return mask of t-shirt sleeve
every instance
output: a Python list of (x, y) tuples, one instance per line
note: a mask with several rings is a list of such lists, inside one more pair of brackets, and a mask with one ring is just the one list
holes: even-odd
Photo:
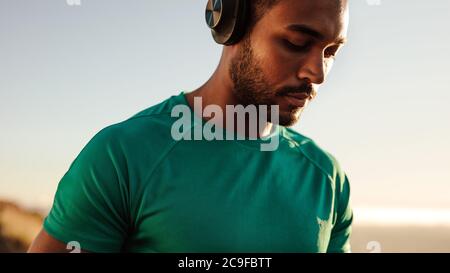
[(44, 228), (46, 232), (56, 239), (66, 243), (76, 240), (80, 245), (81, 249), (92, 252), (118, 252), (122, 249), (130, 222), (129, 218), (128, 177), (126, 163), (120, 143), (111, 127), (107, 127), (94, 136), (75, 159), (59, 183), (52, 208), (44, 222)]
[(337, 213), (336, 222), (333, 227), (330, 240), (328, 247), (327, 252), (336, 253), (347, 253), (351, 252), (350, 238), (352, 230), (353, 214), (350, 204), (350, 187), (348, 178), (345, 174), (341, 173), (338, 177), (336, 183), (336, 187), (337, 209)]

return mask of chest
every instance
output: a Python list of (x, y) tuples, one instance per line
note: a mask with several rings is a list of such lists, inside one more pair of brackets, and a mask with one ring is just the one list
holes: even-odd
[(169, 160), (160, 165), (143, 189), (140, 207), (132, 240), (136, 251), (179, 252), (322, 252), (326, 250), (331, 233), (334, 201), (333, 190), (326, 177), (312, 165), (296, 163), (297, 169), (268, 159), (248, 157), (236, 162), (237, 159), (228, 159), (214, 160), (210, 158), (200, 160), (180, 162)]

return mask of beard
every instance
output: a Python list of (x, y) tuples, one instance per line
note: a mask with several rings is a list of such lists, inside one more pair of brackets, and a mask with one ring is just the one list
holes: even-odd
[[(234, 86), (233, 93), (239, 104), (244, 106), (253, 105), (257, 107), (261, 105), (267, 105), (269, 111), (267, 119), (271, 123), (270, 110), (271, 105), (280, 105), (275, 101), (280, 97), (290, 93), (294, 93), (305, 92), (309, 94), (311, 98), (315, 96), (315, 92), (311, 84), (305, 83), (300, 86), (294, 87), (285, 87), (278, 90), (267, 81), (260, 64), (256, 59), (252, 48), (250, 38), (248, 37), (242, 41), (242, 45), (237, 55), (232, 60), (230, 65), (229, 74)], [(289, 106), (285, 109), (279, 109), (278, 125), (289, 127), (297, 123), (304, 108)]]

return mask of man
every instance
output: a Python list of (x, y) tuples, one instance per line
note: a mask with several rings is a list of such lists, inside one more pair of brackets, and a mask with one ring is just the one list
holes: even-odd
[[(313, 141), (288, 128), (297, 122), (303, 109), (316, 93), (331, 68), (336, 54), (345, 41), (348, 22), (348, 4), (346, 0), (247, 0), (248, 9), (243, 36), (232, 42), (226, 41), (218, 68), (205, 84), (193, 92), (180, 94), (145, 110), (125, 121), (102, 129), (82, 150), (60, 182), (52, 209), (44, 223), (44, 227), (30, 248), (29, 252), (52, 252), (65, 251), (68, 242), (77, 242), (83, 251), (94, 252), (350, 252), (350, 240), (352, 213), (349, 203), (350, 192), (348, 179), (332, 156), (318, 147)], [(194, 124), (188, 131), (211, 120), (211, 116), (203, 115), (200, 108), (214, 104), (227, 115), (221, 120), (231, 119), (226, 106), (266, 105), (279, 110), (276, 118), (273, 113), (265, 115), (267, 122), (259, 124), (256, 140), (174, 140), (173, 127), (178, 119), (173, 114), (174, 109), (181, 105), (193, 112)], [(219, 18), (216, 13), (230, 1), (209, 1), (210, 20)], [(275, 137), (279, 139), (276, 149), (262, 152), (259, 145)], [(221, 123), (228, 132), (236, 132), (237, 126), (227, 126)], [(250, 137), (247, 123), (243, 135)], [(223, 37), (213, 31), (217, 42)], [(210, 27), (214, 28), (216, 23), (210, 21)], [(199, 98), (203, 107), (195, 103)]]

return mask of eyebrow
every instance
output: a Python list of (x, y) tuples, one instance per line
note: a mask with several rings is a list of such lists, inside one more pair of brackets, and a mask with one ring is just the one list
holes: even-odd
[[(325, 36), (316, 30), (308, 26), (299, 24), (292, 24), (287, 27), (288, 30), (308, 35), (315, 38), (316, 39), (320, 40), (324, 40)], [(347, 41), (347, 39), (343, 37), (339, 37), (335, 42), (337, 44), (345, 44)]]

